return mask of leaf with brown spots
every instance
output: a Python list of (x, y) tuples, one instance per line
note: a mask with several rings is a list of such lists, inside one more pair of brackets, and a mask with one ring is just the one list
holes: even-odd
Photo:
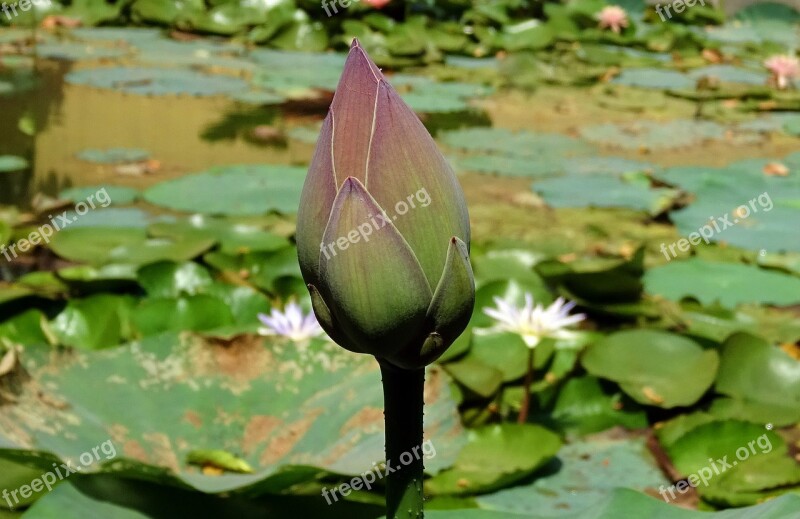
[[(356, 475), (384, 460), (381, 378), (377, 363), (371, 357), (353, 354), (323, 340), (297, 344), (246, 336), (227, 341), (208, 341), (191, 334), (166, 334), (118, 348), (100, 351), (55, 351), (45, 346), (28, 346), (19, 369), (27, 374), (7, 389), (11, 398), (0, 400), (0, 455), (47, 467), (56, 459), (39, 457), (42, 452), (70, 461), (110, 440), (117, 455), (103, 455), (83, 473), (117, 471), (136, 477), (212, 492), (279, 490), (291, 480), (295, 482), (326, 472)], [(451, 465), (466, 441), (446, 374), (437, 368), (430, 368), (426, 390), (426, 437), (436, 445), (436, 456), (425, 462), (432, 475)], [(231, 463), (219, 463), (219, 452)], [(216, 455), (198, 458), (197, 452)]]

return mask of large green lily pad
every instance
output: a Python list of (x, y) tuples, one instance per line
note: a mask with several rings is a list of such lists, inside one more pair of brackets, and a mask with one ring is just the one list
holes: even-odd
[(55, 234), (50, 244), (53, 251), (60, 256), (69, 260), (87, 263), (94, 265), (104, 265), (114, 263), (140, 265), (162, 260), (183, 261), (195, 258), (213, 246), (214, 240), (188, 235), (175, 240), (167, 238), (149, 238), (143, 228), (101, 227), (78, 227), (66, 229)]
[(696, 258), (683, 261), (676, 261), (648, 270), (644, 278), (646, 292), (657, 295), (676, 301), (686, 297), (692, 297), (707, 305), (717, 302), (725, 306), (732, 307), (744, 303), (762, 303), (786, 306), (800, 302), (800, 279), (778, 272), (761, 269), (757, 267), (739, 264), (711, 262)]
[(562, 388), (555, 403), (552, 416), (561, 429), (569, 433), (578, 434), (588, 434), (602, 431), (618, 425), (631, 429), (646, 428), (648, 423), (644, 411), (634, 403), (624, 398), (621, 392), (614, 392), (604, 391), (599, 380), (590, 376), (569, 379)]
[(306, 173), (305, 168), (289, 166), (265, 165), (238, 165), (212, 168), (206, 171), (163, 182), (146, 190), (143, 197), (150, 203), (176, 210), (206, 214), (229, 215), (257, 215), (272, 211), (287, 213), (297, 212), (301, 192)]
[[(583, 366), (593, 375), (612, 380), (620, 384), (621, 389), (639, 403), (666, 408), (690, 405), (698, 401), (713, 383), (719, 362), (717, 351), (703, 349), (698, 343), (679, 335), (653, 330), (642, 329), (617, 332), (590, 346), (582, 358)], [(682, 359), (678, 364), (673, 360), (677, 358)]]
[[(601, 508), (602, 503), (610, 498), (619, 487), (627, 487), (639, 490), (652, 489), (668, 484), (642, 439), (620, 440), (596, 439), (565, 445), (558, 453), (558, 463), (552, 463), (542, 477), (531, 483), (500, 491), (495, 494), (479, 497), (478, 502), (481, 508), (523, 514), (528, 517), (540, 514), (544, 516), (589, 517), (592, 509)], [(643, 512), (640, 508), (625, 509), (618, 517), (635, 510), (637, 515)], [(613, 517), (603, 515), (597, 517)]]
[[(170, 333), (103, 352), (55, 351), (43, 346), (28, 346), (21, 360), (29, 376), (4, 390), (14, 395), (0, 417), (0, 456), (48, 469), (52, 455), (79, 464), (81, 454), (110, 440), (117, 456), (102, 455), (81, 472), (114, 472), (141, 479), (190, 487), (212, 493), (248, 488), (252, 492), (262, 491), (297, 473), (329, 472), (358, 475), (383, 459), (383, 415), (379, 371), (372, 357), (354, 355), (324, 340), (303, 344), (246, 337), (230, 342), (206, 342), (194, 336)], [(436, 455), (425, 461), (428, 471), (434, 474), (453, 464), (465, 440), (445, 374), (433, 368), (427, 375), (426, 434), (436, 448)], [(187, 454), (201, 449), (225, 451), (244, 459), (255, 471), (251, 474), (208, 475), (187, 463)]]
[(593, 143), (625, 149), (665, 149), (698, 146), (709, 140), (722, 140), (725, 135), (725, 127), (717, 123), (709, 121), (680, 120), (668, 121), (655, 121), (639, 120), (623, 124), (614, 124), (608, 123), (584, 127), (581, 131), (582, 137)]
[(183, 94), (197, 96), (210, 96), (239, 93), (250, 89), (246, 81), (235, 77), (207, 74), (191, 70), (176, 69), (111, 67), (107, 68), (80, 70), (69, 73), (65, 78), (68, 83), (95, 87), (142, 95), (176, 95)]
[(760, 425), (738, 421), (715, 421), (699, 425), (668, 445), (666, 449), (674, 465), (683, 477), (695, 476), (690, 481), (700, 494), (751, 493), (782, 487), (800, 485), (800, 466), (788, 455), (786, 442), (772, 430), (772, 425)]
[(800, 363), (782, 350), (755, 336), (745, 333), (737, 333), (728, 338), (723, 344), (719, 371), (715, 385), (717, 391), (745, 404), (745, 409), (753, 409), (748, 417), (753, 421), (774, 423), (778, 425), (787, 425), (800, 422)]
[(589, 177), (580, 174), (542, 180), (534, 183), (531, 188), (540, 194), (548, 204), (557, 207), (619, 207), (643, 210), (655, 215), (670, 207), (678, 192), (672, 189), (651, 187), (649, 179), (645, 175), (611, 176), (601, 176)]
[(547, 462), (560, 448), (561, 442), (556, 434), (539, 426), (514, 424), (502, 424), (489, 426), (469, 431), (467, 444), (461, 452), (453, 467), (444, 471), (430, 479), (426, 484), (427, 491), (436, 494), (478, 493), (506, 486), (527, 476)]

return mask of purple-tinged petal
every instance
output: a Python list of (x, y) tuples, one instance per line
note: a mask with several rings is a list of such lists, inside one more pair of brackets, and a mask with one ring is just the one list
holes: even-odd
[(383, 81), (378, 86), (379, 92), (376, 107), (375, 127), (370, 147), (365, 186), (381, 207), (385, 208), (400, 232), (408, 242), (420, 262), (432, 289), (438, 284), (447, 255), (449, 237), (456, 236), (469, 247), (470, 235), (469, 218), (463, 192), (452, 170), (427, 130), (417, 116), (387, 82)]
[(375, 111), (378, 86), (385, 81), (382, 74), (360, 46), (357, 40), (354, 40), (345, 64), (344, 69), (335, 93), (331, 108), (333, 115), (333, 151), (334, 169), (337, 180), (337, 186), (341, 186), (347, 177), (356, 177), (364, 184), (375, 119)]
[(318, 259), (323, 235), (337, 191), (332, 160), (332, 124), (333, 114), (329, 112), (328, 116), (323, 123), (315, 152), (310, 165), (301, 196), (300, 206), (298, 210), (296, 240), (300, 267), (306, 283), (317, 284), (319, 280), (319, 266)]

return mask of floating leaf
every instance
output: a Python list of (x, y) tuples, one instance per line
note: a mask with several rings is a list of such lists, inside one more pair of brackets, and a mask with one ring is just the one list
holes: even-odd
[(722, 140), (725, 136), (725, 127), (719, 124), (709, 121), (680, 120), (668, 121), (657, 121), (637, 120), (637, 121), (620, 124), (607, 123), (583, 127), (581, 131), (582, 137), (591, 142), (599, 144), (627, 149), (668, 149), (700, 145), (709, 140)]
[(288, 240), (265, 230), (257, 221), (216, 218), (209, 216), (196, 214), (186, 219), (170, 222), (160, 222), (152, 224), (148, 228), (149, 234), (155, 237), (163, 237), (178, 239), (182, 236), (189, 236), (205, 239), (211, 239), (222, 244), (221, 251), (225, 253), (238, 254), (254, 251), (275, 251), (285, 248), (288, 244)]
[(207, 74), (191, 70), (176, 69), (111, 67), (105, 68), (81, 70), (70, 72), (65, 79), (68, 83), (108, 89), (139, 95), (176, 95), (183, 94), (197, 96), (210, 96), (239, 93), (249, 90), (248, 84), (242, 79), (227, 76)]
[(103, 265), (112, 263), (141, 265), (161, 260), (186, 261), (198, 256), (213, 246), (215, 241), (188, 236), (177, 240), (162, 238), (149, 238), (142, 228), (106, 228), (80, 227), (64, 229), (53, 236), (50, 246), (55, 253), (67, 259), (97, 265)]
[[(54, 352), (48, 347), (27, 347), (23, 362), (32, 379), (15, 390), (16, 403), (5, 405), (0, 418), (0, 457), (11, 458), (49, 470), (51, 456), (42, 457), (42, 452), (50, 452), (62, 459), (79, 460), (79, 455), (104, 442), (112, 441), (117, 457), (108, 453), (82, 472), (124, 472), (127, 477), (192, 488), (211, 493), (249, 489), (251, 496), (279, 486), (292, 471), (301, 471), (305, 481), (324, 471), (355, 475), (371, 469), (384, 458), (382, 401), (378, 366), (370, 357), (351, 354), (328, 342), (318, 340), (304, 346), (293, 343), (264, 342), (251, 337), (223, 344), (169, 333), (133, 344), (99, 352)], [(448, 380), (439, 370), (431, 369), (427, 375), (426, 436), (436, 448), (436, 456), (426, 460), (426, 468), (433, 474), (452, 464), (465, 441), (456, 409), (449, 395)], [(225, 450), (247, 462), (255, 473), (206, 475), (185, 463), (189, 452), (202, 449)], [(46, 417), (46, 428), (42, 423), (37, 417)]]
[(675, 71), (656, 68), (632, 68), (623, 70), (619, 75), (613, 79), (613, 83), (644, 88), (663, 89), (676, 89), (693, 88), (695, 83), (693, 79), (682, 73)]
[(88, 349), (96, 349), (107, 348), (119, 344), (123, 338), (127, 338), (125, 333), (129, 328), (128, 320), (133, 302), (133, 298), (102, 294), (83, 299), (71, 300), (66, 307), (50, 324), (54, 334), (62, 345)]
[(758, 337), (744, 333), (738, 333), (728, 338), (724, 343), (721, 350), (721, 359), (715, 387), (718, 392), (745, 403), (743, 410), (752, 409), (753, 413), (740, 413), (739, 417), (762, 423), (770, 422), (779, 425), (789, 425), (800, 421), (800, 364), (780, 349), (772, 346)]
[[(691, 405), (698, 401), (713, 383), (720, 359), (715, 350), (705, 350), (698, 343), (679, 335), (653, 330), (629, 330), (614, 333), (587, 348), (581, 360), (587, 371), (593, 375), (612, 380), (620, 384), (621, 389), (639, 403), (665, 408)], [(676, 358), (681, 358), (681, 363), (672, 362)]]
[(87, 149), (77, 153), (76, 155), (78, 159), (97, 164), (120, 164), (145, 161), (150, 158), (150, 153), (146, 150), (135, 148), (110, 148), (106, 149)]
[(552, 413), (553, 418), (562, 430), (579, 434), (588, 434), (602, 431), (618, 425), (631, 429), (645, 428), (648, 424), (644, 411), (629, 404), (626, 405), (621, 393), (610, 393), (603, 390), (598, 379), (587, 376), (568, 380), (561, 390)]
[(785, 441), (777, 434), (760, 425), (736, 421), (714, 421), (697, 426), (666, 447), (674, 466), (683, 477), (693, 476), (690, 482), (702, 494), (706, 492), (753, 492), (781, 486), (800, 484), (800, 467), (786, 453), (787, 447)]
[[(618, 488), (624, 486), (639, 490), (652, 489), (668, 484), (642, 439), (610, 440), (599, 439), (594, 441), (578, 442), (566, 445), (558, 452), (557, 462), (551, 464), (544, 475), (531, 483), (477, 498), (480, 507), (503, 512), (524, 514), (525, 517), (595, 517), (599, 518), (623, 517), (633, 509), (637, 515), (644, 513), (649, 517), (657, 516), (644, 510), (663, 506), (664, 518), (673, 518), (675, 507), (646, 496), (633, 490)], [(635, 505), (627, 499), (642, 502)]]
[(527, 476), (543, 465), (558, 452), (561, 442), (556, 434), (542, 427), (534, 425), (503, 424), (487, 426), (468, 431), (467, 443), (459, 455), (453, 467), (444, 471), (426, 482), (426, 490), (434, 494), (452, 494), (484, 492), (514, 483)]
[(648, 179), (643, 176), (622, 177), (606, 176), (589, 177), (581, 175), (569, 175), (562, 177), (542, 180), (534, 183), (531, 188), (540, 194), (548, 204), (554, 207), (621, 207), (648, 211), (652, 214), (658, 214), (670, 206), (677, 194), (676, 190), (660, 188), (652, 188)]
[(204, 172), (187, 175), (177, 179), (165, 181), (152, 187), (145, 191), (144, 198), (150, 203), (176, 210), (206, 214), (231, 215), (257, 215), (273, 211), (288, 213), (296, 213), (306, 172), (305, 168), (299, 167), (265, 165), (261, 166), (241, 165), (212, 168)]
[(86, 186), (84, 187), (77, 187), (64, 190), (59, 193), (59, 198), (76, 202), (86, 201), (91, 196), (94, 201), (97, 197), (97, 193), (104, 190), (107, 196), (109, 204), (123, 205), (127, 205), (131, 204), (139, 197), (140, 193), (137, 189), (123, 186)]
[(30, 166), (27, 160), (21, 157), (6, 155), (2, 155), (0, 158), (0, 173), (18, 171), (26, 169)]
[(677, 261), (648, 270), (644, 279), (646, 292), (677, 301), (687, 297), (692, 297), (707, 305), (717, 302), (727, 307), (733, 307), (745, 303), (763, 303), (787, 306), (800, 302), (800, 279), (782, 273), (765, 270), (754, 266), (738, 264), (710, 262), (697, 258), (692, 258), (687, 260)]

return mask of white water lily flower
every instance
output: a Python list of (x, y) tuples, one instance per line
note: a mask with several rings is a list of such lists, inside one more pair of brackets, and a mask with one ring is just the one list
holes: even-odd
[(499, 297), (493, 298), (497, 308), (483, 308), (484, 313), (496, 320), (495, 330), (515, 333), (521, 336), (523, 340), (529, 348), (535, 348), (543, 338), (568, 339), (574, 334), (565, 328), (586, 319), (584, 314), (568, 315), (575, 306), (575, 302), (567, 302), (560, 297), (546, 308), (541, 304), (534, 305), (533, 296), (529, 293), (525, 293), (525, 305), (521, 308)]
[(293, 301), (286, 304), (283, 312), (273, 308), (270, 315), (263, 314), (258, 314), (258, 318), (264, 326), (259, 328), (258, 333), (265, 336), (280, 336), (285, 337), (297, 342), (305, 341), (323, 334), (324, 332), (317, 320), (313, 312), (305, 316), (300, 305)]

